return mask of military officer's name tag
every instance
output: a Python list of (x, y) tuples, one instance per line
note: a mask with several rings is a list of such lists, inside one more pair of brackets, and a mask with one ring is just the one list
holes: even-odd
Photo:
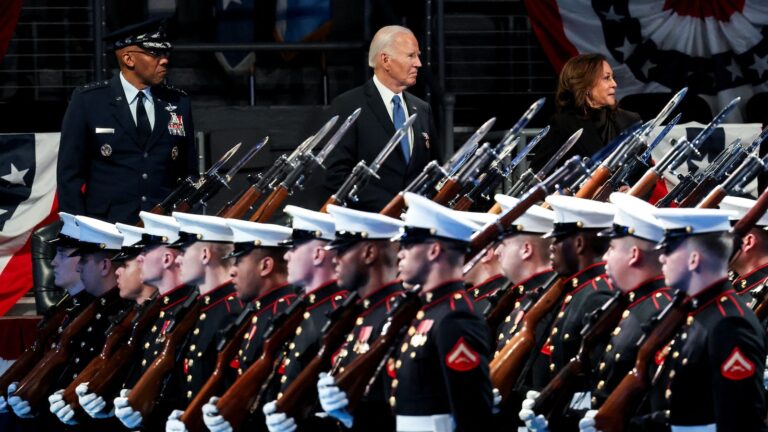
[(95, 134), (114, 134), (115, 130), (114, 128), (101, 128), (97, 127), (96, 129), (95, 127)]
[(168, 123), (168, 130), (171, 135), (180, 136), (186, 136), (183, 121), (183, 116), (173, 112), (170, 113), (170, 119)]

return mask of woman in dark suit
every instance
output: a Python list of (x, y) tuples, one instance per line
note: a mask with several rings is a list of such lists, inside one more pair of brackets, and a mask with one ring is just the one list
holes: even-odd
[(557, 112), (550, 121), (550, 131), (537, 147), (531, 164), (536, 170), (545, 164), (557, 151), (573, 133), (583, 127), (583, 134), (563, 160), (577, 154), (583, 157), (591, 156), (625, 129), (640, 121), (640, 115), (617, 108), (616, 92), (617, 84), (614, 78), (612, 69), (602, 54), (580, 54), (568, 60), (561, 71), (555, 100)]

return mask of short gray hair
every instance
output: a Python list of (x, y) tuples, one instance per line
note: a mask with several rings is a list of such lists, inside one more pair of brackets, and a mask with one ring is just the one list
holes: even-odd
[(406, 34), (413, 35), (413, 32), (409, 29), (405, 27), (396, 25), (392, 25), (383, 27), (377, 31), (372, 40), (369, 48), (368, 61), (370, 67), (374, 68), (376, 63), (376, 59), (380, 53), (390, 47), (397, 35), (402, 34)]

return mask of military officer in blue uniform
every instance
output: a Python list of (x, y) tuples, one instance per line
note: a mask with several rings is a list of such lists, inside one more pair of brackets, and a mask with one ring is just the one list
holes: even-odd
[(172, 46), (160, 24), (155, 21), (122, 30), (110, 36), (114, 41), (114, 50), (121, 73), (109, 80), (92, 83), (75, 90), (63, 120), (58, 160), (57, 177), (59, 205), (62, 210), (77, 215), (87, 215), (106, 221), (136, 224), (140, 210), (149, 210), (171, 192), (178, 180), (195, 174), (197, 154), (194, 145), (194, 131), (189, 97), (183, 92), (165, 84), (169, 55)]
[(474, 302), (464, 287), (462, 271), (467, 244), (478, 226), (463, 215), (415, 194), (405, 193), (405, 199), (409, 208), (405, 215), (405, 227), (399, 239), (401, 243), (399, 270), (404, 283), (421, 286), (424, 304), (418, 313), (393, 361), (395, 378), (392, 383), (392, 394), (390, 402), (396, 415), (396, 431), (478, 431), (490, 429), (493, 400), (489, 372), (489, 358), (491, 354), (487, 325), (474, 307)]

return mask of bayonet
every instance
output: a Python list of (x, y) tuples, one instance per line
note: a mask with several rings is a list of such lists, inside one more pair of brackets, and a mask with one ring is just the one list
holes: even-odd
[(350, 114), (330, 139), (321, 152), (317, 156), (318, 163), (322, 166), (322, 163), (339, 142), (361, 113), (361, 108), (357, 108), (352, 114)]
[(229, 188), (229, 184), (236, 173), (248, 162), (265, 146), (269, 139), (268, 135), (260, 141), (255, 144), (238, 162), (223, 176), (222, 180), (225, 187)]

